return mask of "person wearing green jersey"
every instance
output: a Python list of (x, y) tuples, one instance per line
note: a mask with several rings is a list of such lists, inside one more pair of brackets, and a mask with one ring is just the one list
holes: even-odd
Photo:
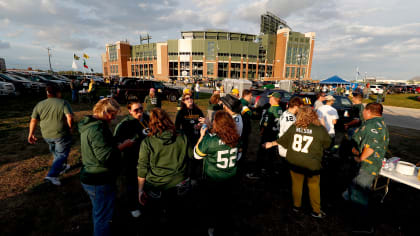
[(231, 195), (232, 189), (235, 186), (234, 181), (237, 171), (237, 161), (241, 154), (239, 152), (239, 141), (240, 137), (236, 130), (237, 128), (235, 122), (230, 114), (224, 111), (217, 111), (215, 115), (210, 133), (207, 133), (207, 128), (203, 128), (199, 131), (201, 135), (194, 149), (194, 157), (197, 159), (204, 159), (204, 166), (203, 170), (206, 189), (206, 195), (208, 198), (208, 216), (209, 230), (208, 228), (209, 236), (213, 234), (215, 229), (219, 232), (223, 232), (229, 221), (226, 217), (230, 215), (229, 209), (234, 200)]
[[(283, 112), (279, 104), (281, 100), (281, 94), (277, 92), (273, 92), (272, 94), (268, 95), (270, 107), (263, 111), (262, 117), (260, 123), (260, 131), (261, 139), (260, 144), (264, 144), (266, 142), (272, 141), (277, 139), (279, 131), (279, 120)], [(277, 145), (268, 149), (265, 149), (260, 147), (257, 154), (257, 162), (256, 164), (257, 170), (246, 175), (250, 179), (259, 179), (262, 174), (273, 174), (273, 163), (275, 158), (279, 156)]]
[[(184, 219), (181, 215), (185, 209), (182, 206), (182, 196), (185, 195), (190, 186), (190, 182), (187, 176), (187, 171), (188, 159), (193, 157), (192, 147), (189, 145), (187, 136), (181, 133), (177, 133), (175, 126), (165, 111), (159, 108), (154, 108), (150, 114), (149, 128), (150, 130), (148, 136), (143, 141), (140, 148), (138, 163), (137, 167), (139, 199), (140, 204), (145, 206), (145, 213), (147, 221), (147, 231), (150, 233), (154, 232), (158, 235), (164, 234), (156, 231), (167, 229), (175, 230), (179, 229), (180, 221)], [(169, 218), (168, 223), (170, 227), (161, 227), (159, 218), (164, 210)], [(179, 232), (173, 233), (176, 235), (184, 235)]]
[(131, 215), (135, 218), (139, 217), (141, 213), (139, 209), (138, 196), (137, 170), (138, 156), (141, 142), (147, 137), (149, 130), (148, 125), (149, 119), (148, 115), (144, 114), (142, 104), (138, 101), (130, 101), (127, 106), (129, 114), (118, 123), (114, 132), (114, 136), (117, 142), (121, 143), (128, 139), (132, 140), (134, 142), (132, 146), (126, 149), (122, 152), (122, 175), (124, 182), (124, 186), (126, 191), (127, 203)]
[(293, 212), (301, 212), (301, 206), (302, 190), (305, 177), (306, 177), (309, 191), (309, 197), (312, 208), (312, 216), (316, 218), (322, 218), (327, 215), (321, 209), (320, 184), (320, 176), (321, 164), (323, 156), (323, 151), (330, 146), (331, 140), (326, 130), (321, 124), (315, 111), (309, 106), (305, 106), (298, 111), (296, 121), (277, 141), (264, 143), (264, 148), (270, 148), (279, 144), (287, 149), (286, 159), (289, 164), (290, 173), (292, 182)]
[(363, 231), (373, 232), (372, 218), (373, 219), (372, 213), (369, 208), (369, 201), (372, 185), (375, 179), (379, 174), (389, 143), (389, 132), (382, 116), (383, 106), (379, 103), (368, 103), (363, 111), (363, 116), (365, 120), (361, 127), (356, 130), (352, 138), (355, 144), (355, 146), (352, 151), (355, 156), (355, 160), (358, 164), (358, 174), (354, 177), (350, 186), (343, 195), (344, 198), (350, 200), (354, 205), (353, 210), (357, 211), (356, 213), (358, 221), (356, 227), (357, 227)]

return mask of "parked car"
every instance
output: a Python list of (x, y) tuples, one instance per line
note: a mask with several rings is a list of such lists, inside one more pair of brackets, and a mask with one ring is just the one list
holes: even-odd
[(416, 87), (414, 91), (414, 93), (418, 94), (419, 92), (420, 94), (420, 87)]
[(404, 85), (398, 85), (394, 86), (389, 89), (389, 93), (391, 94), (396, 93), (408, 93), (412, 91), (413, 92), (414, 92), (412, 88)]
[(370, 89), (369, 87), (371, 93), (376, 94), (383, 94), (384, 92), (383, 86), (379, 85), (370, 85)]
[(18, 80), (23, 82), (27, 82), (31, 84), (31, 88), (30, 86), (31, 92), (37, 93), (41, 91), (43, 89), (45, 90), (46, 85), (42, 83), (37, 82), (29, 80), (28, 79), (17, 74), (7, 74)]
[[(333, 95), (336, 100), (332, 106), (336, 109), (339, 116), (339, 119), (336, 124), (335, 127), (338, 131), (344, 129), (344, 124), (349, 122), (349, 121), (353, 120), (356, 114), (353, 114), (353, 110), (352, 108), (353, 104), (349, 98), (345, 96)], [(292, 98), (297, 96), (302, 98), (305, 104), (310, 106), (313, 107), (316, 100), (316, 94), (314, 93), (308, 92), (304, 92), (302, 93), (297, 93), (293, 94)]]
[(31, 86), (30, 82), (25, 82), (17, 79), (7, 74), (0, 74), (0, 81), (12, 83), (14, 86), (16, 91), (16, 95), (19, 95), (25, 92), (29, 92), (30, 88), (31, 90)]
[(10, 96), (15, 95), (15, 88), (13, 84), (12, 83), (0, 81), (0, 96)]
[(154, 80), (145, 80), (129, 78), (125, 78), (118, 86), (116, 93), (113, 98), (122, 103), (132, 100), (139, 100), (143, 102), (145, 97), (149, 94), (150, 88), (155, 88), (158, 96), (163, 100), (168, 100), (172, 102), (176, 102), (181, 95), (181, 93), (178, 89), (165, 86), (162, 82)]
[(261, 117), (263, 110), (268, 108), (270, 106), (269, 103), (269, 99), (268, 95), (269, 95), (275, 92), (279, 92), (280, 93), (282, 97), (280, 103), (280, 107), (281, 107), (283, 111), (287, 109), (287, 106), (289, 101), (291, 97), (290, 93), (286, 91), (278, 89), (254, 89), (251, 91), (253, 96), (252, 98), (252, 102), (250, 102), (254, 105), (255, 111), (255, 115), (258, 120)]

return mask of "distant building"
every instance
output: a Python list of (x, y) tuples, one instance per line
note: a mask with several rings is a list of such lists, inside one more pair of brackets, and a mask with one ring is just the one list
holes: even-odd
[(4, 58), (0, 58), (0, 71), (6, 71), (6, 67), (5, 60)]
[(286, 28), (290, 28), (287, 24), (286, 22), (270, 12), (266, 12), (268, 13), (261, 15), (260, 29), (260, 33), (265, 34), (276, 34), (278, 29)]
[(293, 32), (285, 23), (273, 23), (276, 17), (270, 13), (266, 13), (274, 20), (268, 25), (276, 25), (274, 33), (269, 30), (259, 35), (216, 30), (196, 31), (181, 31), (181, 39), (175, 39), (164, 42), (131, 45), (126, 41), (119, 41), (113, 44), (106, 44), (106, 53), (102, 54), (103, 73), (104, 77), (122, 77), (155, 78), (161, 80), (195, 77), (200, 78), (214, 78), (260, 79), (269, 80), (294, 79), (310, 79), (315, 36), (314, 32), (306, 33)]

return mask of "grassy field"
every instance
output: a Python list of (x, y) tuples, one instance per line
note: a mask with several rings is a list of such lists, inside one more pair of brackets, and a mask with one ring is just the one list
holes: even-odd
[[(28, 126), (30, 115), (35, 104), (44, 98), (43, 94), (38, 96), (26, 96), (0, 100), (0, 235), (92, 235), (91, 203), (80, 185), (79, 174), (81, 163), (79, 134), (73, 133), (74, 144), (69, 157), (70, 171), (61, 178), (63, 186), (57, 187), (44, 183), (43, 179), (51, 165), (52, 159), (46, 143), (42, 139), (38, 128), (36, 132), (39, 141), (34, 145), (27, 144)], [(240, 172), (237, 186), (232, 191), (237, 202), (232, 203), (231, 224), (234, 231), (231, 235), (348, 235), (349, 225), (352, 220), (349, 216), (347, 206), (340, 201), (336, 192), (330, 191), (331, 183), (336, 187), (344, 185), (339, 180), (341, 169), (322, 175), (322, 204), (329, 217), (321, 221), (313, 220), (308, 214), (310, 210), (306, 187), (304, 191), (303, 204), (305, 215), (297, 217), (290, 213), (290, 180), (283, 168), (279, 175), (257, 180), (250, 180), (243, 176), (254, 164), (259, 144), (258, 126), (255, 120), (251, 137), (248, 155)], [(417, 228), (417, 212), (420, 212), (420, 193), (415, 189), (396, 183), (392, 183), (389, 194), (383, 204), (378, 205), (377, 235), (411, 235)], [(420, 149), (416, 148), (420, 139), (420, 131), (390, 126), (391, 141), (387, 157), (396, 156), (414, 163), (420, 160)], [(198, 189), (189, 196), (188, 201), (186, 224), (179, 227), (188, 227), (190, 231), (188, 235), (207, 235), (202, 220), (204, 206), (200, 201), (203, 197)], [(119, 235), (137, 235), (142, 225), (142, 218), (134, 220), (129, 216), (125, 203), (125, 196), (119, 193), (116, 204), (115, 227)], [(92, 105), (83, 103), (71, 104), (75, 114), (75, 120), (79, 121), (84, 115), (91, 114)], [(200, 98), (196, 102), (206, 114), (209, 94), (200, 94)], [(163, 107), (174, 119), (176, 112), (176, 103), (164, 101)], [(112, 122), (111, 129), (129, 112), (123, 106), (116, 121)], [(103, 88), (98, 95), (106, 95), (107, 91)], [(69, 94), (65, 93), (63, 97), (69, 100)]]
[[(386, 95), (385, 100), (386, 101), (382, 103), (387, 106), (393, 106), (411, 108), (420, 109), (420, 101), (416, 100), (417, 96), (419, 96), (420, 95), (412, 94), (394, 94), (390, 95)], [(369, 99), (367, 99), (363, 100), (363, 103), (376, 102), (377, 95), (371, 95)]]

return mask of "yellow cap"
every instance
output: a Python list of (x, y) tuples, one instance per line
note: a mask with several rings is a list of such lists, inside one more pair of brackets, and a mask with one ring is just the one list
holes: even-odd
[(187, 94), (190, 93), (190, 89), (185, 89), (183, 92), (183, 94)]
[(231, 93), (234, 94), (239, 95), (239, 90), (235, 88), (233, 89), (232, 89)]

